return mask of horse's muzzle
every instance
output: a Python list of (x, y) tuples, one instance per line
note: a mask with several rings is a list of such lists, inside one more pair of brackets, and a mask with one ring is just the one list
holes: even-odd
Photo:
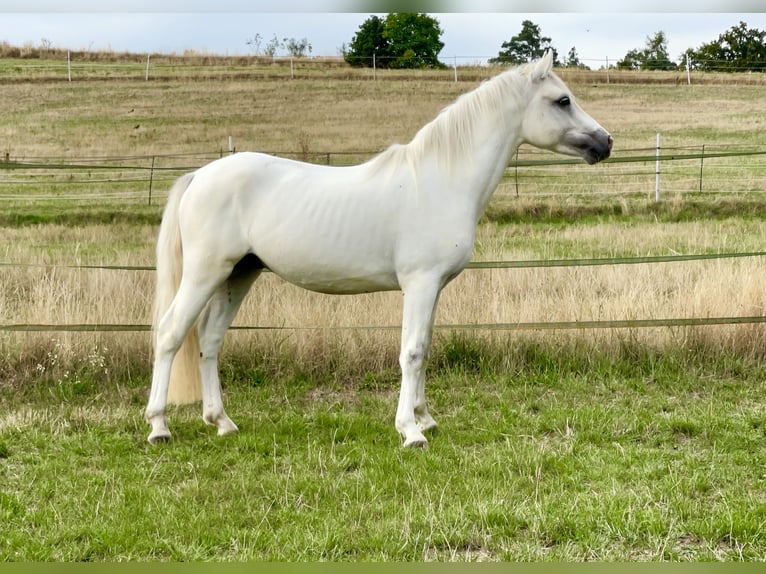
[(594, 164), (606, 159), (610, 156), (614, 141), (610, 134), (604, 131), (598, 131), (591, 134), (587, 141), (583, 144), (583, 157), (588, 164)]

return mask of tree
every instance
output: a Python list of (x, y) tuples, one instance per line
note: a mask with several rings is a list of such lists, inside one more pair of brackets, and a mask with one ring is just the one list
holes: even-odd
[(702, 44), (699, 48), (687, 50), (682, 57), (683, 62), (688, 56), (693, 68), (705, 71), (742, 71), (746, 70), (761, 71), (766, 70), (766, 31), (755, 28), (749, 28), (745, 22), (741, 22), (720, 35), (716, 41)]
[(551, 45), (551, 38), (541, 36), (541, 28), (529, 20), (522, 21), (522, 29), (520, 33), (514, 36), (508, 42), (503, 42), (501, 46), (502, 50), (498, 54), (498, 56), (489, 60), (489, 63), (503, 64), (506, 65), (511, 64), (513, 65), (525, 63), (541, 57), (547, 49), (552, 49), (554, 56), (554, 64), (559, 65), (557, 52)]
[(672, 70), (677, 68), (677, 65), (670, 60), (667, 43), (667, 37), (663, 31), (657, 31), (653, 37), (647, 37), (645, 49), (643, 53), (643, 65), (644, 69), (655, 70)]
[(294, 38), (284, 38), (282, 44), (288, 52), (288, 54), (294, 57), (305, 57), (312, 52), (312, 46), (306, 37), (298, 41)]
[(253, 51), (254, 55), (260, 55), (261, 51), (261, 45), (263, 38), (260, 33), (256, 33), (253, 37), (246, 40), (246, 45), (250, 46)]
[(373, 15), (363, 23), (347, 48), (344, 55), (345, 61), (354, 66), (373, 66), (373, 56), (378, 67), (405, 68), (442, 67), (438, 59), (438, 55), (444, 45), (440, 38), (443, 33), (437, 20), (425, 14), (415, 13), (390, 13), (383, 19)]
[(265, 48), (261, 51), (261, 45), (264, 38), (257, 32), (253, 37), (246, 40), (246, 45), (250, 46), (256, 56), (262, 54), (274, 58), (277, 52), (281, 48), (286, 49), (289, 55), (295, 57), (305, 57), (312, 52), (312, 46), (306, 37), (300, 40), (293, 38), (284, 38), (280, 41), (275, 34), (271, 40), (267, 43)]
[(265, 55), (274, 58), (278, 49), (280, 48), (282, 44), (275, 33), (272, 38), (266, 45), (264, 52)]
[(359, 29), (344, 52), (344, 58), (346, 62), (353, 66), (363, 66), (372, 67), (373, 63), (373, 56), (383, 56), (387, 49), (387, 41), (383, 35), (385, 24), (384, 20), (377, 16), (373, 15), (360, 25)]
[(569, 68), (590, 69), (580, 61), (575, 47), (573, 46), (570, 50), (567, 57), (564, 67)]
[(639, 49), (633, 49), (626, 53), (626, 54), (622, 59), (617, 62), (616, 67), (619, 69), (633, 70), (637, 70), (641, 68), (642, 57)]
[(668, 41), (664, 31), (658, 31), (652, 36), (647, 36), (644, 48), (642, 50), (636, 49), (629, 51), (622, 60), (618, 61), (617, 68), (622, 69), (663, 70), (674, 70), (678, 66), (669, 59), (667, 43)]
[(443, 32), (436, 19), (426, 14), (404, 13), (394, 13), (387, 16), (383, 33), (383, 37), (388, 43), (388, 50), (389, 66), (393, 68), (431, 68), (444, 66), (438, 61), (438, 55), (444, 45), (440, 38)]

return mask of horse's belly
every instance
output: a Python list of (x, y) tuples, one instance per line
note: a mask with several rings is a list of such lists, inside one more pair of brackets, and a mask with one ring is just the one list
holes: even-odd
[(258, 215), (250, 222), (249, 235), (253, 251), (267, 267), (286, 280), (304, 288), (325, 293), (359, 293), (397, 289), (399, 287), (394, 262), (394, 253), (397, 237), (389, 214), (373, 202), (367, 205), (360, 205), (356, 202), (323, 202), (312, 196), (308, 199), (293, 202), (291, 208), (264, 206), (255, 211)]
[(268, 268), (286, 281), (309, 290), (332, 294), (348, 294), (392, 290), (399, 288), (396, 272), (385, 260), (370, 253), (365, 256), (352, 249), (345, 251), (341, 250), (315, 251), (311, 249), (299, 250), (284, 249), (284, 244), (280, 250), (273, 250), (266, 248), (255, 252)]
[(310, 229), (304, 229), (303, 233), (275, 234), (254, 240), (252, 244), (253, 251), (269, 269), (287, 281), (310, 290), (326, 293), (361, 293), (397, 289), (399, 285), (390, 250), (386, 246), (370, 237), (335, 237), (332, 232), (318, 233)]
[(304, 269), (302, 273), (288, 274), (277, 272), (279, 276), (296, 285), (309, 290), (330, 294), (356, 294), (399, 289), (395, 274), (379, 274), (363, 276), (343, 275), (336, 272), (330, 273), (312, 272)]

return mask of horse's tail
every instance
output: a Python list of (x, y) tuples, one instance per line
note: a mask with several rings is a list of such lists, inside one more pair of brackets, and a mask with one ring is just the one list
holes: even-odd
[[(172, 187), (163, 214), (158, 237), (157, 252), (156, 294), (154, 307), (153, 330), (153, 342), (156, 350), (157, 327), (170, 306), (178, 290), (183, 272), (182, 265), (182, 244), (179, 223), (179, 206), (182, 196), (194, 177), (193, 173), (180, 177)], [(184, 404), (201, 400), (201, 376), (199, 368), (199, 337), (196, 323), (189, 331), (174, 360), (171, 373), (167, 401), (172, 404)]]

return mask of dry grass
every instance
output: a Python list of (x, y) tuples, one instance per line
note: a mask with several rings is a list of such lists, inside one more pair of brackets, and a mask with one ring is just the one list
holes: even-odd
[[(0, 129), (4, 150), (13, 158), (48, 156), (85, 157), (89, 156), (182, 153), (225, 150), (230, 135), (238, 149), (284, 152), (340, 152), (379, 151), (394, 142), (407, 142), (418, 129), (458, 95), (477, 86), (478, 80), (451, 82), (416, 77), (402, 80), (328, 79), (199, 82), (186, 79), (157, 82), (116, 80), (112, 82), (46, 83), (14, 82), (3, 86), (4, 99), (8, 104), (8, 112), (0, 121)], [(653, 147), (656, 132), (663, 132), (665, 146), (758, 143), (759, 119), (766, 111), (760, 87), (721, 85), (680, 86), (572, 83), (572, 87), (586, 109), (615, 135), (617, 153), (627, 149)]]
[[(436, 324), (458, 325), (529, 322), (614, 320), (763, 315), (766, 311), (766, 270), (760, 258), (647, 265), (466, 271), (443, 291)], [(285, 330), (231, 331), (226, 352), (240, 355), (253, 352), (276, 361), (289, 356), (307, 369), (332, 367), (340, 376), (395, 367), (398, 351), (398, 329), (366, 329), (367, 326), (396, 327), (400, 322), (401, 295), (397, 292), (342, 297), (317, 294), (294, 287), (270, 273), (263, 273), (243, 305), (234, 325), (279, 328)], [(656, 224), (633, 224), (617, 233), (615, 224), (576, 225), (553, 230), (484, 224), (477, 239), (478, 260), (502, 260), (758, 250), (758, 237), (766, 236), (766, 222), (753, 222), (743, 227), (732, 221), (720, 223), (693, 222), (669, 227)], [(146, 324), (150, 323), (154, 276), (152, 272), (45, 267), (6, 269), (0, 291), (0, 315), (15, 323), (48, 324)], [(153, 226), (127, 226), (20, 228), (6, 230), (10, 240), (4, 256), (8, 260), (48, 264), (59, 263), (153, 265)], [(601, 353), (619, 348), (628, 340), (643, 347), (684, 349), (693, 346), (760, 357), (766, 344), (763, 326), (741, 325), (699, 329), (687, 328), (638, 329), (629, 331), (527, 332), (527, 340), (564, 344), (575, 339)], [(55, 354), (62, 370), (107, 346), (116, 369), (149, 359), (149, 333), (97, 334), (67, 333), (6, 333), (3, 345), (31, 369), (40, 364), (51, 370), (50, 353)], [(505, 334), (476, 332), (474, 336), (495, 342), (510, 341)], [(51, 253), (50, 246), (57, 241), (60, 248)]]

